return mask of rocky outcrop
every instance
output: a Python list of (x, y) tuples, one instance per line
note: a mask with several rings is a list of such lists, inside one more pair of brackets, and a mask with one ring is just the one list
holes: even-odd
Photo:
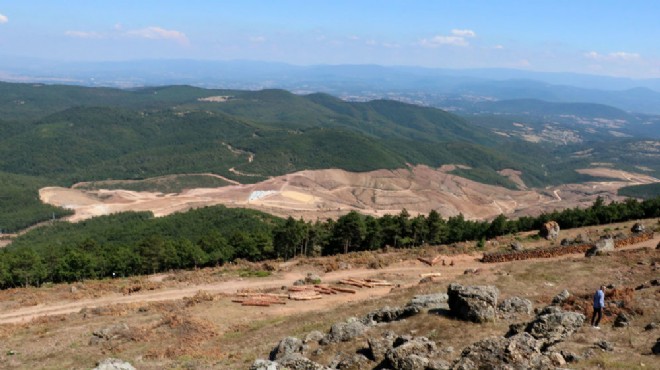
[(131, 364), (122, 360), (114, 358), (108, 358), (99, 362), (93, 370), (137, 370)]
[(507, 318), (512, 318), (520, 314), (531, 315), (533, 307), (532, 302), (526, 299), (518, 297), (509, 297), (501, 302), (498, 306), (499, 311), (501, 316)]
[(386, 359), (392, 369), (399, 370), (425, 370), (429, 364), (429, 359), (437, 349), (434, 342), (425, 337), (414, 337), (403, 336), (395, 339), (393, 343), (393, 347), (386, 353)]
[(260, 359), (256, 359), (249, 369), (250, 370), (279, 370), (283, 368), (277, 362), (266, 360)]
[(562, 341), (569, 337), (583, 325), (585, 320), (585, 316), (579, 313), (561, 310), (560, 308), (553, 306), (548, 306), (536, 316), (534, 320), (524, 325), (511, 325), (510, 330), (507, 336), (513, 336), (518, 334), (522, 331), (528, 333), (541, 342), (545, 348)]
[(329, 370), (329, 368), (313, 361), (307, 358), (300, 354), (295, 353), (285, 356), (276, 362), (281, 366), (282, 369), (293, 370)]
[(454, 365), (453, 369), (461, 370), (476, 369), (550, 369), (561, 365), (563, 358), (560, 354), (553, 354), (552, 357), (541, 352), (542, 342), (536, 339), (528, 333), (522, 333), (508, 338), (498, 337), (488, 338), (475, 343), (465, 348), (462, 352), (461, 356)]
[(324, 335), (323, 333), (317, 330), (316, 330), (309, 332), (305, 337), (303, 341), (304, 344), (311, 343), (317, 343), (321, 341), (323, 339)]
[(89, 342), (90, 345), (96, 345), (101, 343), (115, 340), (130, 339), (131, 335), (131, 331), (129, 327), (126, 323), (119, 323), (103, 328), (99, 329), (93, 332)]
[(620, 312), (615, 318), (613, 326), (618, 328), (630, 326), (631, 320), (631, 318), (626, 313), (622, 312)]
[(642, 233), (646, 231), (646, 230), (645, 226), (641, 223), (637, 222), (631, 228), (631, 232), (636, 233)]
[(570, 294), (568, 290), (564, 289), (563, 291), (558, 294), (554, 297), (553, 298), (551, 302), (552, 305), (560, 305), (570, 297)]
[(524, 248), (521, 242), (517, 241), (515, 241), (510, 244), (510, 249), (513, 251), (522, 251)]
[(615, 245), (613, 238), (604, 238), (595, 243), (585, 254), (586, 257), (591, 257), (595, 256), (602, 255), (608, 252), (614, 251)]
[(365, 316), (365, 320), (363, 322), (368, 325), (371, 325), (376, 323), (380, 323), (396, 321), (412, 316), (420, 312), (420, 311), (416, 306), (394, 307), (393, 308), (386, 306), (378, 310), (371, 312)]
[(558, 239), (560, 230), (559, 224), (555, 221), (550, 221), (548, 222), (543, 224), (540, 229), (539, 233), (541, 237), (543, 237), (548, 240), (554, 240)]
[(294, 354), (302, 354), (303, 348), (303, 342), (299, 339), (295, 337), (284, 337), (278, 344), (271, 352), (269, 358), (274, 361), (282, 358), (289, 355)]
[(495, 286), (463, 286), (455, 283), (451, 283), (448, 288), (448, 302), (451, 313), (456, 316), (462, 319), (480, 323), (491, 321), (495, 321), (496, 308), (499, 291)]
[(346, 322), (342, 322), (333, 324), (329, 332), (320, 342), (322, 344), (327, 344), (337, 342), (343, 342), (351, 340), (363, 334), (369, 327), (356, 318), (351, 318)]
[(414, 297), (407, 305), (408, 306), (414, 307), (420, 310), (424, 308), (438, 308), (443, 306), (447, 303), (448, 299), (448, 295), (445, 293), (436, 293), (438, 294), (419, 295)]

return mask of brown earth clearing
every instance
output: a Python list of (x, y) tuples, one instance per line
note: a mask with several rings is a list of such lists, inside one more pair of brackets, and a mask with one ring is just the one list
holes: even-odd
[[(473, 242), (450, 246), (431, 246), (415, 249), (352, 253), (347, 255), (256, 263), (238, 261), (231, 265), (194, 271), (178, 271), (146, 277), (96, 281), (0, 291), (0, 368), (85, 369), (106, 357), (118, 357), (131, 363), (138, 369), (182, 368), (189, 369), (247, 369), (255, 358), (265, 358), (277, 342), (285, 336), (303, 337), (312, 330), (327, 332), (331, 324), (387, 306), (402, 306), (417, 294), (446, 292), (448, 283), (455, 282), (465, 285), (494, 285), (501, 291), (500, 300), (512, 296), (526, 297), (538, 308), (548, 305), (554, 296), (566, 288), (571, 292), (570, 308), (589, 315), (591, 294), (601, 284), (612, 284), (619, 290), (627, 292), (625, 308), (632, 312), (631, 326), (615, 329), (612, 324), (617, 307), (607, 311), (599, 332), (585, 325), (560, 346), (577, 354), (593, 353), (579, 362), (570, 364), (570, 368), (660, 368), (660, 357), (650, 354), (660, 329), (644, 330), (647, 323), (660, 323), (660, 287), (647, 282), (659, 278), (660, 250), (655, 249), (660, 239), (660, 222), (656, 219), (643, 221), (647, 228), (656, 229), (655, 239), (592, 258), (574, 254), (555, 258), (486, 264), (478, 262), (483, 250), (476, 251)], [(445, 355), (450, 360), (457, 357), (465, 346), (492, 335), (503, 335), (513, 321), (501, 319), (493, 323), (477, 324), (457, 320), (442, 313), (424, 311), (408, 319), (369, 329), (376, 333), (391, 329), (395, 333), (429, 337), (440, 348), (454, 348)], [(323, 284), (353, 288), (356, 294), (340, 293), (309, 301), (287, 301), (268, 307), (246, 306), (232, 302), (237, 291), (284, 294), (294, 281), (311, 273), (318, 274)], [(593, 238), (612, 232), (629, 232), (633, 222), (562, 231), (560, 238), (574, 238), (579, 234)], [(551, 242), (532, 237), (528, 234), (502, 237), (488, 243), (485, 252), (506, 249), (513, 240), (521, 241), (525, 248), (548, 246)], [(313, 359), (320, 362), (329, 361), (336, 352), (354, 353), (367, 345), (363, 335), (354, 341), (329, 345)], [(337, 283), (346, 278), (387, 280), (395, 285), (358, 288)], [(109, 340), (91, 334), (100, 329), (125, 324)], [(611, 343), (615, 350), (607, 352), (596, 348), (594, 343), (604, 339)], [(430, 266), (417, 258), (431, 259), (438, 255), (447, 263)], [(420, 283), (421, 275), (440, 273), (425, 283)], [(646, 288), (633, 290), (645, 282)]]
[(40, 197), (43, 202), (71, 209), (76, 213), (68, 219), (74, 222), (96, 216), (126, 211), (151, 211), (158, 217), (199, 207), (222, 204), (231, 207), (246, 207), (285, 217), (290, 216), (312, 220), (338, 217), (352, 210), (371, 215), (396, 214), (404, 207), (413, 215), (437, 210), (444, 218), (462, 213), (467, 219), (489, 219), (501, 214), (513, 217), (538, 214), (557, 209), (590, 206), (598, 195), (607, 201), (624, 199), (617, 195), (617, 190), (624, 186), (656, 182), (660, 180), (646, 174), (632, 173), (606, 168), (590, 168), (579, 171), (587, 175), (611, 178), (612, 181), (589, 182), (582, 184), (569, 184), (541, 189), (528, 189), (520, 177), (520, 172), (508, 169), (500, 172), (518, 185), (518, 190), (483, 184), (448, 173), (457, 166), (446, 165), (436, 169), (425, 166), (417, 166), (406, 169), (354, 173), (336, 169), (303, 171), (277, 177), (255, 184), (231, 184), (223, 187), (187, 189), (179, 193), (164, 194), (159, 192), (97, 189), (85, 190), (81, 185), (70, 188), (51, 187), (40, 189)]

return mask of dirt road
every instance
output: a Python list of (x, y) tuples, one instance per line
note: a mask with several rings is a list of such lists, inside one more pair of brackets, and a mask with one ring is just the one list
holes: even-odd
[[(114, 293), (99, 298), (87, 299), (71, 302), (52, 302), (29, 307), (23, 307), (6, 312), (0, 313), (0, 324), (17, 323), (24, 323), (41, 316), (66, 314), (78, 312), (84, 308), (100, 307), (115, 304), (176, 300), (195, 295), (199, 291), (206, 291), (213, 294), (225, 293), (232, 294), (241, 289), (259, 289), (278, 288), (282, 286), (289, 286), (296, 280), (304, 278), (304, 272), (290, 272), (266, 278), (257, 278), (243, 279), (207, 284), (203, 284), (181, 288), (167, 288), (157, 291), (148, 291), (125, 295)], [(457, 255), (445, 257), (447, 261), (453, 260), (456, 266), (441, 266), (431, 267), (417, 261), (411, 260), (402, 261), (381, 269), (371, 269), (363, 268), (330, 272), (322, 276), (324, 282), (330, 283), (350, 277), (357, 278), (364, 278), (374, 276), (391, 276), (391, 280), (405, 284), (418, 281), (420, 274), (432, 272), (442, 272), (442, 279), (449, 280), (463, 274), (466, 269), (475, 268), (489, 269), (495, 266), (517, 262), (509, 262), (484, 264), (478, 261), (482, 255)], [(387, 294), (391, 288), (376, 288), (372, 289), (361, 289), (354, 295), (333, 295), (324, 297), (322, 306), (329, 306), (349, 300), (353, 301), (366, 299)], [(623, 248), (621, 250), (645, 247), (654, 248), (660, 240), (660, 235), (656, 235), (652, 240)], [(573, 258), (581, 254), (575, 254), (540, 260), (549, 262), (558, 259)], [(296, 308), (285, 308), (289, 310)]]

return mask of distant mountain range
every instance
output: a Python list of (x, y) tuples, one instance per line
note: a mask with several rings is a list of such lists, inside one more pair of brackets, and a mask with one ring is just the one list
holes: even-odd
[(377, 98), (389, 98), (439, 107), (443, 107), (446, 101), (459, 99), (478, 100), (536, 99), (552, 102), (573, 102), (606, 104), (630, 112), (660, 114), (660, 79), (635, 79), (568, 73), (553, 73), (506, 69), (475, 69), (457, 70), (414, 67), (389, 67), (374, 65), (333, 65), (297, 66), (281, 63), (245, 61), (155, 60), (145, 60), (118, 62), (92, 62), (70, 63), (2, 56), (0, 60), (0, 79), (8, 81), (64, 83), (92, 86), (130, 87), (181, 84), (212, 88), (251, 89), (279, 88), (301, 93), (322, 92), (349, 99), (366, 100)]

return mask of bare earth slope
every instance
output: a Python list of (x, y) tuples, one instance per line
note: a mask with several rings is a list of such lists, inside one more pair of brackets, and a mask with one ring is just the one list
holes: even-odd
[(333, 218), (352, 210), (367, 214), (380, 215), (390, 213), (399, 213), (405, 207), (411, 214), (424, 213), (436, 210), (446, 217), (462, 214), (469, 219), (488, 219), (500, 214), (515, 216), (536, 214), (548, 210), (590, 205), (598, 195), (608, 200), (620, 200), (615, 191), (623, 186), (648, 183), (660, 181), (652, 176), (609, 169), (590, 168), (582, 171), (589, 175), (613, 178), (612, 181), (577, 184), (568, 184), (546, 189), (527, 189), (520, 179), (517, 171), (503, 170), (506, 175), (515, 175), (521, 191), (480, 183), (447, 173), (454, 166), (446, 166), (436, 169), (425, 166), (416, 166), (407, 169), (385, 170), (357, 173), (335, 169), (303, 171), (272, 178), (258, 184), (238, 184), (217, 188), (190, 189), (177, 194), (165, 194), (154, 192), (139, 192), (123, 190), (104, 190), (88, 191), (72, 188), (47, 187), (40, 190), (40, 197), (43, 202), (76, 210), (70, 221), (77, 221), (96, 216), (125, 211), (152, 211), (157, 217), (198, 207), (221, 204), (233, 207), (248, 207), (281, 216), (302, 217), (306, 219)]

